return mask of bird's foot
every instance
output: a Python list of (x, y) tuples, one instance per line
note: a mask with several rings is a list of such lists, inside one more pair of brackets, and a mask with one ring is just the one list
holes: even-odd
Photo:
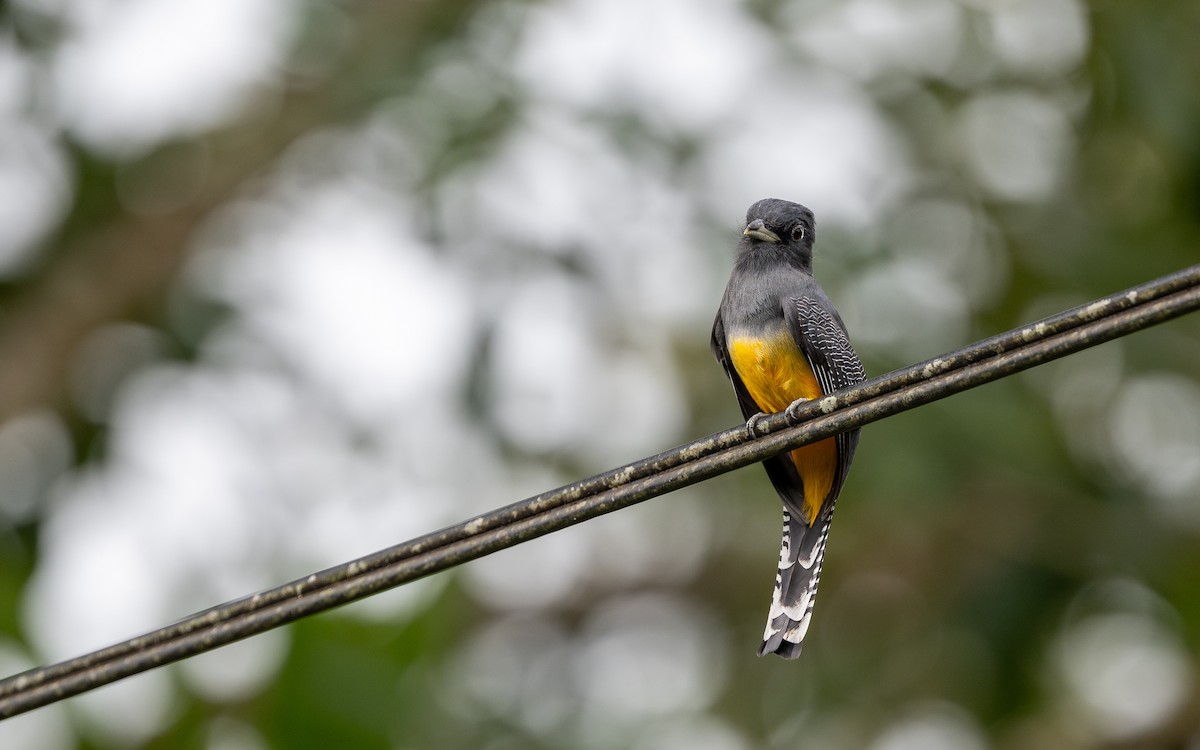
[(803, 398), (799, 398), (789, 405), (784, 411), (789, 423), (790, 424), (794, 424), (798, 421), (797, 412), (802, 406), (810, 401), (810, 399)]
[(756, 439), (761, 436), (759, 425), (760, 422), (768, 416), (765, 412), (759, 412), (748, 419), (746, 423), (746, 428), (749, 435), (752, 439)]

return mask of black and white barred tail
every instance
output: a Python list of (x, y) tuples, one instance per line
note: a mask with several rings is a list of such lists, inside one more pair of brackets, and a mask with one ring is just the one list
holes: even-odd
[(832, 507), (821, 514), (811, 529), (800, 520), (795, 520), (785, 508), (781, 549), (773, 596), (763, 642), (758, 652), (760, 656), (773, 653), (787, 659), (795, 659), (800, 655), (803, 641), (809, 627), (815, 600), (832, 513)]

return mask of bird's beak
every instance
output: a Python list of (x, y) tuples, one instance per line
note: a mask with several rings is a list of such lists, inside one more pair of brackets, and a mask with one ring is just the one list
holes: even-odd
[(743, 236), (748, 236), (761, 241), (776, 243), (780, 242), (780, 237), (770, 230), (766, 228), (762, 219), (756, 219), (747, 224), (743, 232)]

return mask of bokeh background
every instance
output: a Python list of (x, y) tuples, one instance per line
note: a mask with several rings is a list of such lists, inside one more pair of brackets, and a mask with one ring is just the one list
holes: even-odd
[[(707, 342), (745, 207), (768, 195), (805, 202), (818, 216), (817, 274), (838, 305), (873, 376), (1200, 261), (1200, 6), (1193, 0), (697, 0), (493, 0), (12, 0), (0, 4), (0, 666), (5, 674), (73, 655), (736, 423), (737, 408)], [(1, 724), (3, 748), (577, 748), (599, 750), (1200, 748), (1200, 320), (1184, 319), (868, 427), (840, 507), (813, 627), (800, 662), (756, 658), (776, 560), (779, 506), (761, 470), (751, 468), (469, 564), (456, 571)]]

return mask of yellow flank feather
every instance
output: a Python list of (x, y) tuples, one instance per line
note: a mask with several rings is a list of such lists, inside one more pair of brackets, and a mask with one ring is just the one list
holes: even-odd
[[(756, 405), (765, 413), (780, 412), (799, 398), (814, 399), (823, 395), (807, 360), (787, 333), (769, 339), (735, 338), (729, 341), (729, 352), (732, 364)], [(836, 471), (837, 455), (835, 439), (829, 439), (794, 450), (790, 455), (804, 486), (804, 513), (806, 523), (811, 526), (832, 485)]]

